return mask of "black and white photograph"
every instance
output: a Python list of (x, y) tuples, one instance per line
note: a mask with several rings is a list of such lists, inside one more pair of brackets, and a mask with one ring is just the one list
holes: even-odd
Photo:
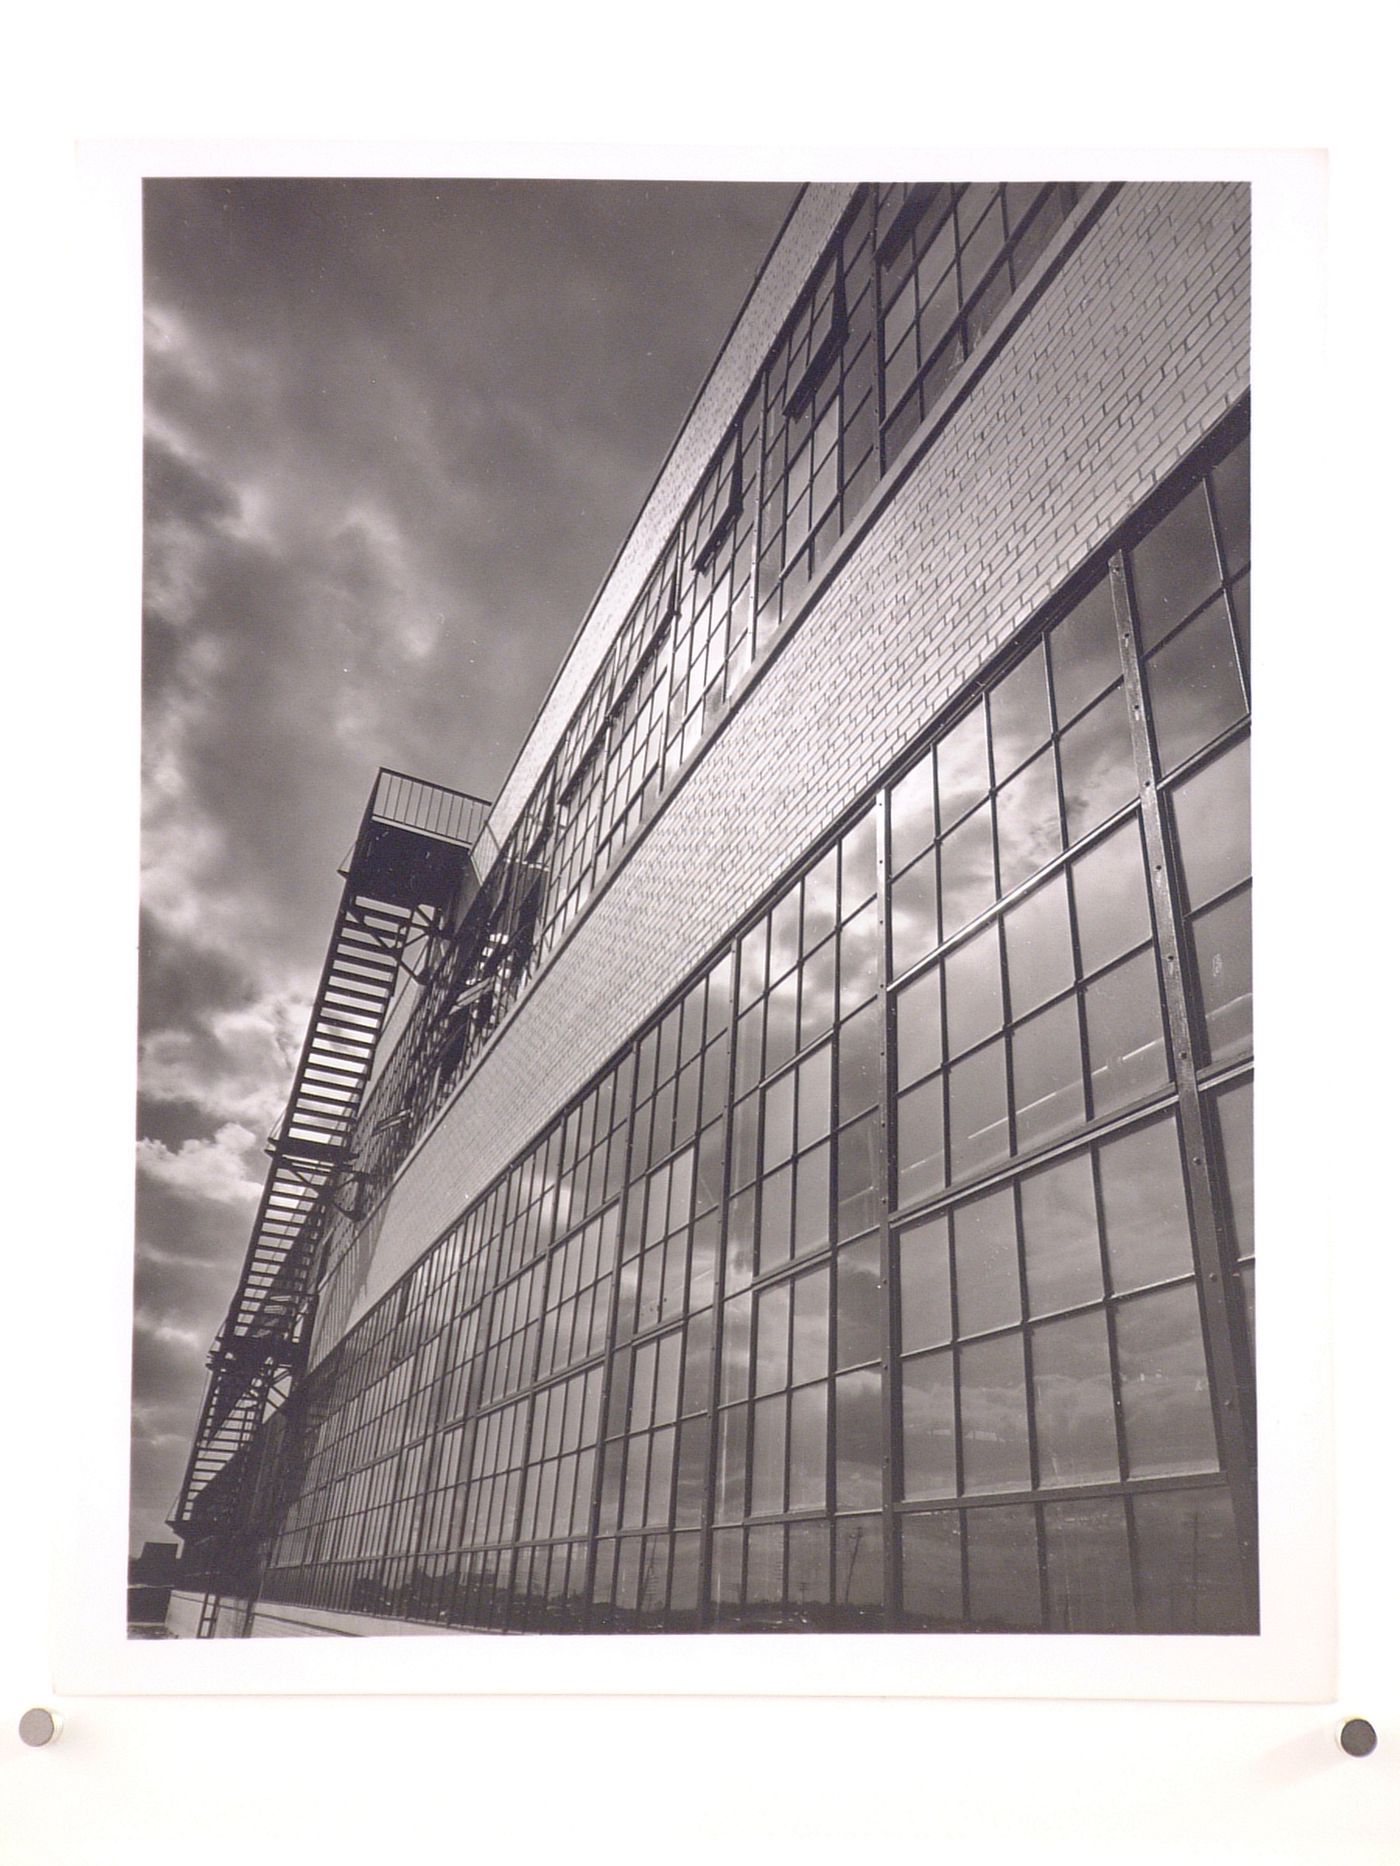
[(143, 834), (128, 1638), (149, 1641), (460, 1635), (1098, 1635), (1253, 1641), (1262, 1627), (1255, 1369), (1250, 775), (1251, 189), (1247, 180), (977, 178), (857, 182), (159, 175), (144, 180)]

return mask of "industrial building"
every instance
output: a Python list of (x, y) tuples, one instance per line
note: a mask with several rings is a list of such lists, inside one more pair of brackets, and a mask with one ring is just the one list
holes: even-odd
[(350, 856), (319, 993), (172, 1522), (203, 1596), (184, 1630), (215, 1636), (352, 1632), (999, 1632), (1237, 1634), (1258, 1630), (1252, 1320), (1249, 735), (1249, 189), (1236, 183), (947, 183), (803, 188), (495, 801), (381, 772)]

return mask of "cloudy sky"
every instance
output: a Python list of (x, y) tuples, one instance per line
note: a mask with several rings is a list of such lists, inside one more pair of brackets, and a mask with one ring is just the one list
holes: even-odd
[(340, 888), (336, 874), (381, 763), (489, 797), (497, 793), (564, 651), (635, 515), (779, 225), (793, 193), (789, 186), (431, 181), (157, 180), (146, 183), (145, 769), (132, 1539), (164, 1538), (203, 1390), (205, 1353), (231, 1297), (266, 1165), (262, 1144), (284, 1103)]

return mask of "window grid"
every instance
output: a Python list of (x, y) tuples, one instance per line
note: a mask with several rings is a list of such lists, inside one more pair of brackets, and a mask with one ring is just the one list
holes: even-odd
[(881, 188), (878, 203), (884, 464), (889, 467), (979, 343), (997, 314), (1025, 279), (1076, 204), (1080, 190), (1073, 184), (1001, 183), (937, 184)]
[[(547, 954), (557, 945), (727, 711), (750, 669), (790, 621), (879, 478), (882, 350), (876, 331), (877, 275), (895, 277), (904, 263), (889, 227), (892, 212), (903, 226), (918, 189), (860, 189), (812, 280), (585, 695), (477, 901), (434, 957), (428, 991), (362, 1113), (375, 1181), (386, 1181), (483, 1049)], [(991, 189), (1015, 236), (1002, 265), (1026, 273), (1031, 244), (1049, 241), (1073, 194), (1061, 185), (1002, 184)], [(902, 447), (921, 388), (885, 432), (885, 463)], [(343, 1308), (356, 1271), (350, 1257), (323, 1313)], [(931, 191), (959, 196), (950, 226), (988, 184)], [(967, 227), (967, 271), (991, 220)], [(330, 1256), (346, 1251), (352, 1233), (333, 1222)], [(884, 257), (876, 262), (877, 209)]]
[[(1251, 1619), (1237, 1428), (1251, 1386), (1244, 1340), (1251, 1275), (1247, 996), (1211, 997), (1211, 978), (1232, 980), (1239, 933), (1207, 970), (1196, 926), (1248, 885), (1248, 833), (1208, 836), (1205, 825), (1241, 819), (1247, 736), (1234, 699), (1246, 646), (1236, 594), (1249, 568), (1231, 512), (1237, 448), (1132, 529), (1127, 549), (1015, 653), (739, 933), (309, 1379), (275, 1429), (303, 1428), (306, 1458), (281, 1505), (265, 1589), (270, 1596), (464, 1624), (593, 1628), (946, 1626), (1229, 1631)], [(910, 1189), (876, 1135), (898, 1101), (992, 1049), (1006, 1085), (1007, 1149), (993, 1160)], [(1142, 959), (1174, 1063), (1106, 1101), (1095, 1087), (1096, 987)], [(1022, 1139), (1020, 1030), (1060, 1009), (1079, 1078), (1072, 1118)], [(1223, 599), (1232, 649), (1209, 673), (1230, 704), (1199, 697), (1185, 714), (1151, 661)], [(1214, 581), (1153, 603), (1155, 532), (1166, 526), (1177, 582), (1203, 575), (1184, 518), (1213, 551)], [(948, 849), (971, 823), (986, 823), (981, 897), (947, 894)], [(1134, 723), (1143, 796), (1122, 795), (1115, 712)], [(1041, 768), (1042, 839), (1003, 798)], [(813, 1230), (795, 1230), (800, 1166), (826, 1153), (811, 1173)], [(933, 858), (919, 919), (908, 881)], [(620, 1272), (608, 1307), (606, 1238), (615, 1239)], [(1209, 1287), (1220, 1249), (1230, 1292), (1223, 1305)], [(1159, 971), (1154, 954), (1179, 949), (1184, 965)]]

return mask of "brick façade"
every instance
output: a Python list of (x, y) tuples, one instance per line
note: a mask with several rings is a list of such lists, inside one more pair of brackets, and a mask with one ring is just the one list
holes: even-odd
[[(530, 1141), (801, 856), (1111, 534), (1247, 389), (1249, 350), (1249, 192), (1245, 184), (1127, 184), (1113, 198), (919, 460), (526, 995), (411, 1157), (355, 1246), (357, 1291), (337, 1329), (353, 1324)], [(491, 821), (500, 836), (523, 803), (837, 220), (849, 190), (822, 187), (804, 194), (548, 699)]]

